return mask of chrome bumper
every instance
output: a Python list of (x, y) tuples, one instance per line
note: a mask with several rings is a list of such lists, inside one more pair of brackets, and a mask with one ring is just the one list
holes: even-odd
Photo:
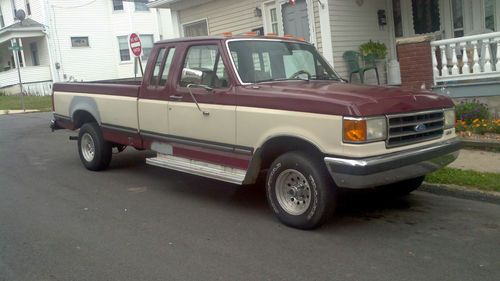
[(461, 145), (460, 140), (455, 138), (437, 144), (378, 156), (358, 159), (351, 159), (332, 157), (325, 157), (324, 160), (329, 171), (337, 186), (345, 188), (368, 188), (375, 187), (417, 177), (422, 176), (439, 169), (454, 161), (458, 156)]

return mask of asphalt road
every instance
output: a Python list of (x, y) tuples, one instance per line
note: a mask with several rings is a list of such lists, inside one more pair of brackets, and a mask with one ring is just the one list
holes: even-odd
[(281, 225), (267, 207), (263, 190), (257, 187), (240, 187), (145, 165), (144, 160), (145, 153), (131, 149), (114, 156), (110, 169), (104, 172), (89, 172), (79, 162), (75, 142), (67, 140), (72, 131), (49, 132), (48, 125), (50, 114), (0, 115), (0, 280), (306, 280), (500, 280), (500, 205), (417, 192), (403, 199), (386, 200), (372, 193), (344, 193), (337, 216), (324, 227), (314, 231), (301, 231)]

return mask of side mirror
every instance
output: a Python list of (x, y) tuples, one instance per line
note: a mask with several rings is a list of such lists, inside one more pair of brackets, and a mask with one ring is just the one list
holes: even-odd
[(203, 75), (203, 71), (194, 69), (187, 68), (183, 68), (182, 72), (181, 81), (183, 85), (193, 84), (197, 85), (202, 84)]

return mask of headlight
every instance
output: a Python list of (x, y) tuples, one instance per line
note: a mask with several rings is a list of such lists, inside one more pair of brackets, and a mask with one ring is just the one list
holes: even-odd
[(455, 113), (454, 109), (445, 109), (444, 112), (444, 129), (446, 129), (453, 128), (455, 125)]
[(387, 123), (385, 117), (356, 118), (350, 117), (343, 117), (343, 141), (347, 143), (363, 143), (376, 141), (385, 140), (387, 135)]

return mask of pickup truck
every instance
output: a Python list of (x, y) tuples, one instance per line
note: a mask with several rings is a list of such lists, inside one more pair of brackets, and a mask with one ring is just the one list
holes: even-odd
[(142, 81), (138, 83), (110, 81), (79, 83), (55, 83), (53, 97), (54, 118), (51, 122), (52, 129), (79, 130), (77, 147), (81, 161), (87, 169), (95, 171), (108, 168), (114, 147), (120, 151), (127, 146), (156, 152), (155, 157), (145, 159), (148, 164), (241, 185), (254, 184), (266, 172), (265, 185), (269, 205), (281, 222), (291, 227), (311, 229), (321, 225), (334, 212), (339, 188), (374, 188), (383, 186), (398, 194), (406, 194), (418, 188), (427, 174), (444, 166), (456, 159), (460, 145), (455, 134), (455, 116), (452, 99), (436, 93), (389, 87), (349, 84), (342, 80), (311, 44), (291, 38), (236, 36), (184, 38), (157, 42), (153, 47)]

